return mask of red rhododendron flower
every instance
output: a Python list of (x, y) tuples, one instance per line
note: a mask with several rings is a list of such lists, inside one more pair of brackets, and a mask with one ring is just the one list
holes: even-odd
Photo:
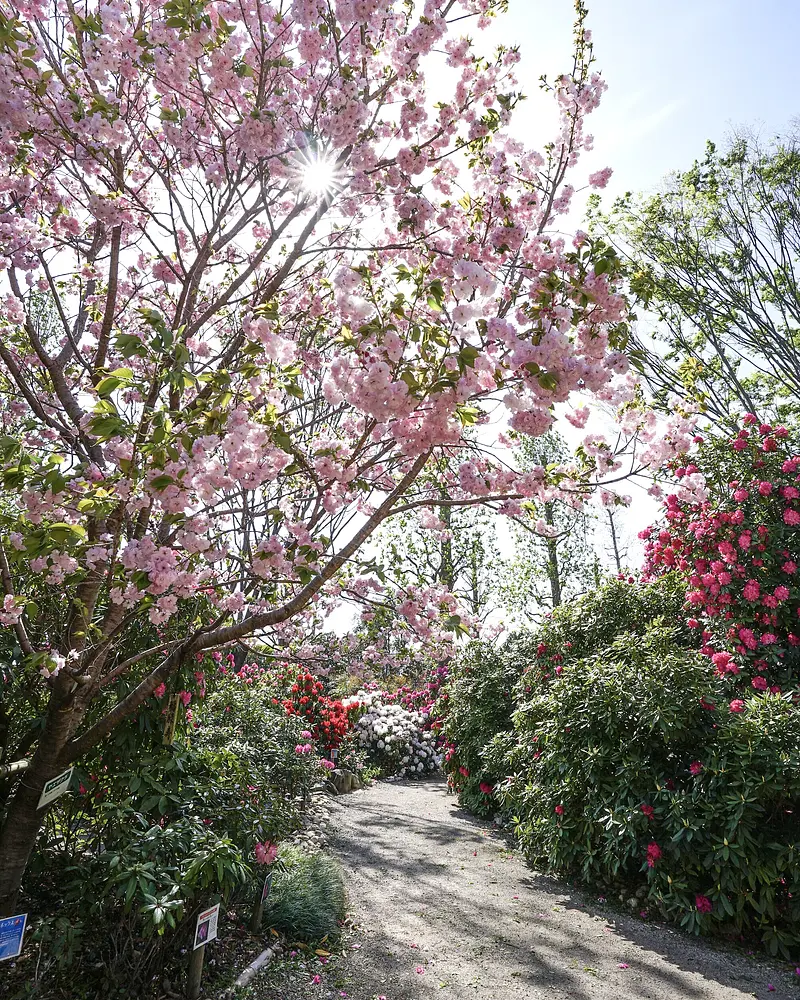
[(647, 864), (650, 868), (654, 867), (656, 862), (662, 857), (662, 851), (659, 845), (655, 842), (648, 843), (647, 852)]

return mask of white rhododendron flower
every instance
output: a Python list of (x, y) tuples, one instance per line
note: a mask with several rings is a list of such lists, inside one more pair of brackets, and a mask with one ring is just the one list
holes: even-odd
[(433, 772), (439, 768), (442, 759), (436, 752), (434, 735), (430, 732), (423, 730), (424, 719), (420, 713), (410, 711), (400, 705), (382, 702), (382, 693), (361, 691), (354, 698), (367, 709), (356, 725), (356, 732), (359, 743), (385, 772), (396, 778), (421, 775)]

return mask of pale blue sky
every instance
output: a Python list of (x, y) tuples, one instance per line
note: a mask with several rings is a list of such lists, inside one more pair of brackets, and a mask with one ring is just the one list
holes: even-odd
[[(600, 108), (590, 118), (590, 130), (596, 138), (596, 151), (586, 165), (593, 169), (609, 164), (616, 171), (609, 193), (653, 188), (669, 170), (686, 168), (703, 153), (707, 138), (721, 143), (732, 125), (758, 125), (766, 136), (781, 131), (800, 110), (800, 78), (798, 44), (800, 37), (800, 0), (589, 0), (588, 26), (593, 29), (597, 65), (609, 86)], [(522, 60), (518, 67), (525, 92), (533, 97), (521, 113), (517, 129), (540, 142), (546, 134), (547, 107), (534, 97), (540, 72), (554, 76), (568, 67), (574, 13), (571, 0), (511, 0), (509, 14), (498, 18), (490, 33), (494, 40), (520, 44)]]

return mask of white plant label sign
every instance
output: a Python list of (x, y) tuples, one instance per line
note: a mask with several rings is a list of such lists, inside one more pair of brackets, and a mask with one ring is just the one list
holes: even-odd
[(217, 938), (217, 930), (220, 904), (216, 904), (215, 906), (199, 914), (197, 921), (193, 949), (194, 950), (207, 944), (211, 941)]
[(37, 808), (41, 809), (57, 798), (67, 790), (75, 768), (71, 766), (68, 770), (55, 777), (45, 784), (40, 797)]

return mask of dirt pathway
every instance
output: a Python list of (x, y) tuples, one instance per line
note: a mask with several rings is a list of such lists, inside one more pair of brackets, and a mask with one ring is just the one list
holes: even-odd
[(484, 1000), (739, 1000), (750, 997), (800, 1000), (800, 978), (780, 966), (707, 946), (672, 929), (616, 913), (611, 908), (561, 882), (532, 873), (493, 830), (462, 811), (441, 780), (402, 784), (378, 783), (366, 791), (333, 800), (332, 846), (345, 866), (350, 885), (350, 910), (362, 933), (346, 963), (346, 989), (327, 994), (358, 1000), (415, 1000), (472, 998)]

